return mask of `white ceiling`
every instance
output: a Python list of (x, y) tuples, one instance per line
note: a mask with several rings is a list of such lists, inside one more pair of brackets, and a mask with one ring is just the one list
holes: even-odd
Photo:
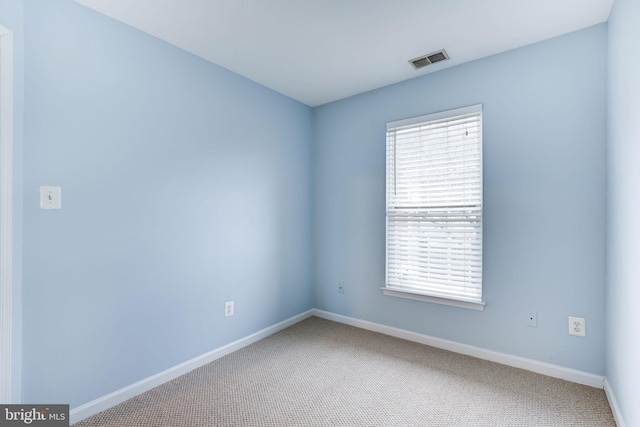
[[(80, 3), (159, 38), (310, 106), (319, 105), (452, 66), (557, 36), (606, 21), (614, 0), (75, 0)], [(417, 71), (412, 68), (408, 60), (445, 48), (452, 60), (429, 66)]]

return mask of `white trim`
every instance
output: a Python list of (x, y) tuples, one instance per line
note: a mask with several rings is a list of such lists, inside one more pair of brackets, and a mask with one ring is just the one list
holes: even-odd
[(467, 301), (454, 299), (450, 298), (438, 297), (415, 291), (400, 289), (396, 289), (386, 286), (388, 287), (380, 287), (384, 294), (384, 295), (432, 303), (476, 310), (483, 311), (485, 306), (484, 302)]
[(447, 110), (420, 116), (388, 122), (386, 126), (386, 130), (393, 128), (408, 126), (418, 123), (446, 118), (452, 116), (469, 114), (478, 113), (478, 112), (482, 113), (482, 104), (475, 104), (470, 106)]
[(77, 407), (70, 409), (70, 424), (72, 425), (84, 419), (110, 408), (142, 393), (176, 378), (180, 376), (269, 336), (292, 325), (312, 316), (312, 309), (268, 327), (246, 337), (206, 353), (125, 387)]
[(11, 402), (11, 371), (12, 367), (11, 352), (12, 330), (12, 171), (13, 157), (12, 153), (13, 139), (13, 33), (4, 27), (0, 26), (0, 169), (0, 336), (0, 402), (5, 403)]
[(604, 382), (604, 376), (599, 375), (551, 364), (530, 359), (498, 352), (460, 343), (413, 332), (380, 324), (349, 317), (321, 310), (314, 309), (312, 314), (315, 316), (364, 329), (427, 345), (438, 348), (522, 369), (556, 378), (567, 380), (572, 382), (602, 389)]
[(626, 427), (626, 425), (623, 418), (612, 388), (608, 380), (605, 377), (604, 384), (604, 390), (613, 414), (615, 422), (618, 427)]

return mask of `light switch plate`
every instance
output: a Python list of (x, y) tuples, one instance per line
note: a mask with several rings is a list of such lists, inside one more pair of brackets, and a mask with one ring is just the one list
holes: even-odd
[(40, 205), (40, 209), (61, 209), (61, 187), (57, 186), (39, 186)]

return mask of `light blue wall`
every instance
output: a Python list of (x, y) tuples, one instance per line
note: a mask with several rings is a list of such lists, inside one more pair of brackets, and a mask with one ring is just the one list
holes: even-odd
[(608, 58), (609, 67), (608, 82), (609, 97), (608, 102), (607, 226), (607, 334), (606, 373), (627, 426), (640, 426), (640, 408), (637, 403), (640, 392), (640, 372), (637, 365), (640, 360), (640, 323), (638, 316), (640, 297), (640, 225), (638, 221), (640, 206), (640, 61), (636, 53), (640, 36), (640, 4), (634, 0), (616, 0), (608, 23), (609, 33)]
[(13, 227), (12, 233), (13, 247), (13, 259), (12, 274), (13, 278), (12, 293), (12, 382), (11, 386), (12, 394), (12, 402), (20, 402), (21, 397), (22, 377), (22, 275), (21, 267), (22, 263), (22, 235), (23, 211), (22, 207), (23, 169), (24, 73), (24, 45), (23, 0), (0, 0), (0, 24), (13, 32), (13, 57), (14, 67), (13, 80), (14, 84), (13, 95), (14, 106), (13, 111), (14, 120), (13, 131), (13, 211), (12, 215)]
[[(312, 308), (312, 109), (69, 0), (31, 0), (24, 3), (25, 35), (24, 302), (24, 402), (70, 403), (72, 408)], [(62, 186), (62, 211), (38, 210), (38, 188), (41, 184)], [(223, 303), (235, 300), (235, 317), (223, 318)]]
[[(605, 61), (607, 28), (604, 24), (322, 106), (315, 109), (316, 165), (315, 200), (316, 308), (485, 348), (603, 375), (604, 369), (606, 65)], [(385, 123), (391, 121), (479, 103), (484, 107), (484, 299), (487, 304), (482, 312), (384, 296), (379, 288), (384, 285), (385, 192)], [(587, 338), (568, 336), (568, 316), (586, 317)], [(538, 311), (538, 328), (525, 327), (527, 312)], [(337, 292), (337, 285), (341, 281), (346, 282), (344, 295)]]

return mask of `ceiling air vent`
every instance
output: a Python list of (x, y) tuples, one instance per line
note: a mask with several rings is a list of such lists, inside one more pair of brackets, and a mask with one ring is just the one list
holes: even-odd
[(431, 64), (449, 59), (449, 57), (444, 49), (439, 51), (413, 59), (409, 61), (416, 70)]

